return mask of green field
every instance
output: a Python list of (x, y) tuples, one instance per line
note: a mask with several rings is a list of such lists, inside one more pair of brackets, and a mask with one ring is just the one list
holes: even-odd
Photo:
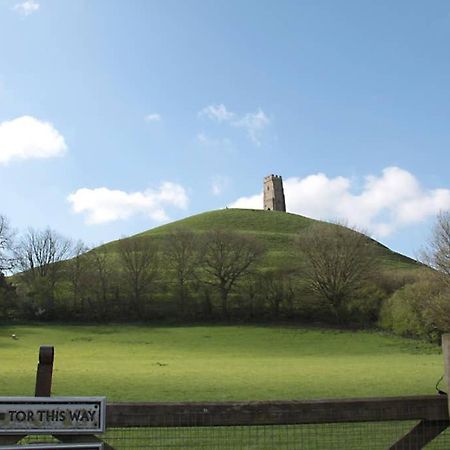
[[(335, 397), (391, 396), (433, 393), (435, 384), (444, 371), (440, 348), (423, 342), (364, 331), (357, 332), (270, 326), (214, 326), (162, 327), (113, 325), (105, 326), (63, 326), (35, 325), (31, 326), (0, 327), (0, 395), (33, 395), (38, 351), (39, 345), (52, 344), (56, 349), (53, 395), (106, 395), (110, 401), (181, 401), (226, 400), (303, 399)], [(11, 338), (12, 332), (18, 336), (18, 341)]]

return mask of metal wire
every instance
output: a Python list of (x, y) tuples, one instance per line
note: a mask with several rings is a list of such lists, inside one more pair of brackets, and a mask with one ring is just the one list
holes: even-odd
[[(207, 426), (183, 427), (170, 426), (166, 427), (118, 428), (109, 429), (101, 438), (116, 450), (135, 450), (142, 449), (177, 450), (188, 449), (211, 450), (348, 450), (387, 450), (404, 435), (415, 426), (417, 422), (411, 421), (389, 422), (342, 423), (326, 424), (297, 425), (251, 426)], [(450, 450), (450, 431), (445, 431), (424, 448), (428, 450)], [(29, 442), (49, 442), (48, 437), (27, 437), (22, 443)], [(167, 424), (175, 425), (174, 418), (167, 418)], [(421, 448), (411, 442), (411, 449)]]
[[(414, 426), (417, 422), (378, 422), (374, 423), (268, 426), (210, 427), (178, 428), (117, 429), (108, 431), (105, 441), (117, 449), (188, 449), (192, 448), (206, 450), (292, 450), (296, 449), (309, 450), (384, 450), (389, 448)], [(424, 448), (432, 450), (450, 450), (450, 433), (445, 432)]]

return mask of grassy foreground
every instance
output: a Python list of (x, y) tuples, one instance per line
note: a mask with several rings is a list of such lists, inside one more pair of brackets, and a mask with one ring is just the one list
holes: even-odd
[[(33, 395), (39, 344), (53, 344), (56, 349), (53, 395), (106, 395), (110, 401), (177, 401), (298, 399), (369, 396), (395, 396), (433, 393), (435, 383), (443, 372), (443, 363), (439, 348), (422, 342), (368, 332), (358, 332), (280, 327), (234, 326), (154, 327), (115, 325), (103, 326), (39, 326), (0, 327), (0, 396), (13, 395)], [(14, 341), (10, 336), (13, 332), (20, 338)]]

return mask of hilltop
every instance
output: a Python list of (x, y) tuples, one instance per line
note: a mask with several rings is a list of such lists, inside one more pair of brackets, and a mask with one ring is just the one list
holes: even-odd
[[(203, 233), (216, 228), (238, 232), (250, 235), (264, 243), (267, 251), (263, 266), (267, 268), (275, 269), (292, 266), (299, 257), (295, 244), (296, 238), (310, 226), (319, 222), (319, 221), (296, 214), (282, 212), (246, 209), (235, 209), (231, 208), (211, 211), (195, 215), (154, 228), (125, 239), (135, 239), (148, 238), (161, 241), (171, 232), (178, 229), (186, 229), (196, 233)], [(380, 259), (382, 266), (388, 269), (413, 269), (418, 267), (417, 261), (393, 251), (373, 239), (375, 253)], [(104, 249), (113, 252), (118, 241), (114, 241), (103, 246)]]

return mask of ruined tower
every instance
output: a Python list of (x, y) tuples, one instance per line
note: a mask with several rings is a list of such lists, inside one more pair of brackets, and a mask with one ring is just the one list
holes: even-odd
[(264, 184), (263, 189), (264, 195), (264, 210), (286, 211), (285, 199), (283, 187), (282, 177), (280, 176), (271, 174), (271, 175), (264, 177)]

